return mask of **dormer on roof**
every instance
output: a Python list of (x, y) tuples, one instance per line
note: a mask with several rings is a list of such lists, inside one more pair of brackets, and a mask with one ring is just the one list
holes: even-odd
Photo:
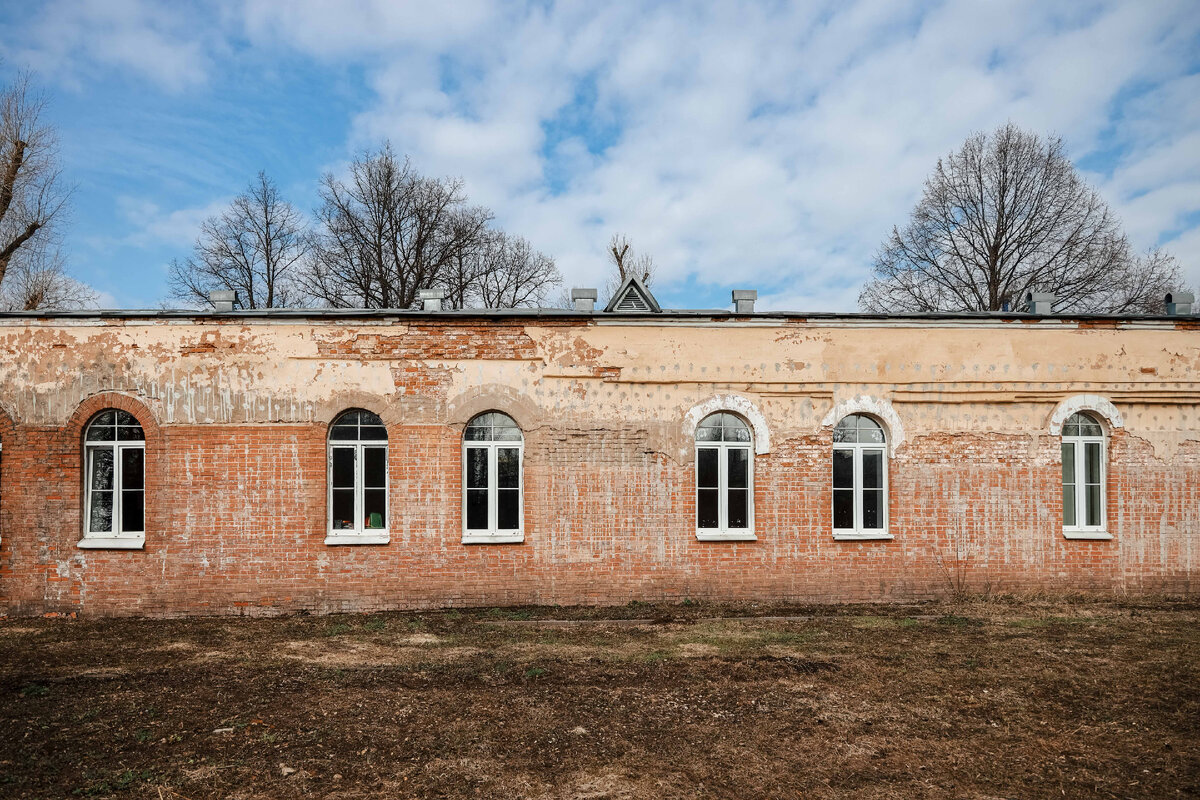
[(645, 285), (635, 276), (630, 275), (625, 280), (614, 294), (605, 308), (605, 312), (660, 313), (662, 309), (653, 295)]

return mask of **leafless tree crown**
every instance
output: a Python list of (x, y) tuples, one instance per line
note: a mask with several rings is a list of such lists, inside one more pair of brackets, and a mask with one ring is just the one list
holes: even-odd
[(191, 258), (171, 263), (168, 288), (173, 297), (203, 308), (212, 290), (235, 290), (244, 308), (257, 309), (289, 307), (298, 304), (302, 297), (297, 281), (309, 247), (309, 237), (303, 215), (282, 197), (273, 181), (261, 171), (245, 192), (237, 197), (225, 211), (204, 221)]
[(74, 279), (66, 273), (63, 259), (59, 251), (40, 248), (11, 262), (0, 291), (0, 310), (11, 311), (31, 311), (45, 309), (59, 309), (63, 310), (95, 308), (99, 295), (90, 287)]
[(637, 276), (647, 287), (652, 283), (656, 270), (652, 256), (635, 252), (631, 242), (625, 234), (615, 233), (610, 239), (607, 252), (610, 262), (616, 271), (611, 274), (606, 286), (607, 295), (611, 297), (629, 276)]
[(1107, 313), (1160, 310), (1165, 291), (1178, 287), (1181, 276), (1177, 261), (1158, 249), (1136, 257), (1112, 212), (1095, 191), (1083, 181), (1067, 157), (1060, 137), (1044, 140), (1009, 123), (990, 134), (976, 133), (956, 152), (939, 161), (906, 228), (895, 228), (876, 256), (873, 277), (863, 288), (859, 302), (865, 310), (883, 312), (965, 310), (976, 311), (1000, 310), (1007, 299), (1018, 303), (1027, 291), (1054, 292), (1056, 310)]
[[(0, 87), (0, 286), (4, 283), (10, 267), (20, 258), (29, 259), (26, 275), (40, 271), (46, 265), (47, 251), (54, 243), (55, 224), (63, 215), (69, 191), (62, 185), (58, 163), (57, 141), (54, 130), (40, 120), (46, 101), (31, 88), (29, 75), (21, 72), (10, 86)], [(52, 259), (61, 274), (61, 261), (54, 255)]]

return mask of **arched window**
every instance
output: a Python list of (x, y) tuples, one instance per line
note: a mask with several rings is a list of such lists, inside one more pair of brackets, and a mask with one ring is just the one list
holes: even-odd
[(1065, 534), (1100, 535), (1106, 538), (1105, 499), (1106, 443), (1102, 427), (1091, 414), (1075, 413), (1066, 420), (1062, 429), (1063, 526)]
[(753, 442), (750, 428), (739, 416), (726, 412), (716, 412), (704, 418), (696, 428), (696, 480), (697, 538), (702, 539), (753, 539)]
[(145, 518), (145, 434), (137, 419), (124, 410), (106, 409), (96, 415), (86, 428), (84, 450), (85, 491), (84, 538), (80, 546), (121, 547), (141, 547), (144, 542)]
[(330, 428), (328, 440), (328, 488), (329, 528), (326, 544), (379, 544), (388, 542), (388, 440), (386, 428), (378, 415), (366, 410), (349, 410), (337, 417)]
[(523, 542), (523, 435), (517, 423), (510, 416), (494, 411), (481, 414), (473, 418), (465, 429), (463, 445), (463, 499), (464, 543)]
[(840, 420), (833, 430), (833, 525), (835, 538), (890, 538), (887, 534), (887, 475), (886, 436), (880, 424), (870, 417), (859, 414), (851, 414)]

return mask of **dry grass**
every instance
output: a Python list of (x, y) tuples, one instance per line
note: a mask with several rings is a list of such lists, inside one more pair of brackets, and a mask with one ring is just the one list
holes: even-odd
[(736, 797), (885, 798), (1200, 797), (1200, 605), (1184, 602), (1025, 598), (903, 606), (771, 607), (633, 606), (616, 609), (509, 609), (264, 620), (109, 621), (17, 620), (0, 623), (0, 797), (276, 798), (410, 796), (576, 798)]

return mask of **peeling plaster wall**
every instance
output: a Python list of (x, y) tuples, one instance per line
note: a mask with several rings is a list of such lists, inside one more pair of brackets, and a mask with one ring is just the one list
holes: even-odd
[[(0, 602), (11, 614), (83, 609), (95, 613), (224, 613), (286, 609), (343, 610), (461, 603), (600, 602), (691, 596), (815, 599), (927, 597), (963, 582), (972, 586), (1192, 592), (1200, 554), (1200, 328), (1191, 323), (1103, 326), (1069, 322), (881, 325), (756, 319), (752, 322), (424, 317), (400, 320), (219, 319), (0, 320)], [(160, 495), (147, 501), (152, 520), (144, 552), (80, 551), (80, 407), (105, 392), (136, 400), (157, 425)], [(387, 547), (325, 548), (325, 425), (349, 406), (371, 408), (388, 424), (393, 532)], [(466, 547), (461, 544), (460, 436), (470, 416), (493, 407), (512, 415), (526, 432), (526, 541), (523, 545)], [(695, 542), (691, 428), (718, 406), (742, 414), (756, 428), (755, 513), (758, 543)], [(876, 414), (890, 433), (890, 542), (834, 542), (830, 536), (829, 429), (844, 413)], [(1066, 542), (1061, 538), (1058, 431), (1064, 411), (1088, 408), (1093, 396), (1112, 405), (1096, 409), (1109, 423), (1109, 542)]]

